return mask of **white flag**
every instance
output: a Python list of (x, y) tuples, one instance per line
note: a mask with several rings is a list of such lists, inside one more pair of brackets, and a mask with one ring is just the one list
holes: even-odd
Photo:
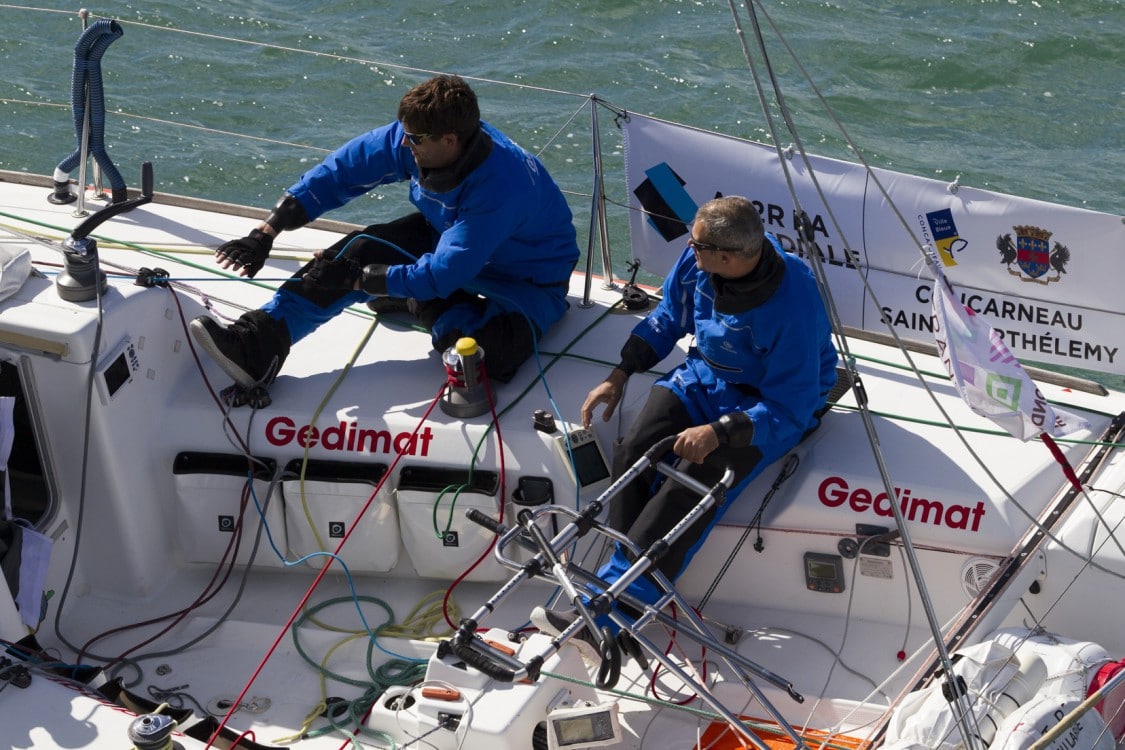
[(1091, 426), (1086, 420), (1051, 406), (1005, 345), (997, 332), (975, 313), (954, 299), (947, 283), (940, 277), (935, 282), (932, 296), (935, 321), (935, 336), (940, 356), (960, 395), (975, 413), (990, 418), (1015, 437), (1025, 441), (1046, 433), (1053, 436), (1062, 436)]

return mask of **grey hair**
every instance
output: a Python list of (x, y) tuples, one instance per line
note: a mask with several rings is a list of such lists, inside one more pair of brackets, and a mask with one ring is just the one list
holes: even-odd
[(763, 246), (765, 231), (758, 209), (750, 200), (741, 196), (723, 196), (709, 201), (699, 208), (695, 217), (695, 222), (705, 228), (707, 242), (729, 251), (744, 253), (751, 257), (755, 257), (760, 253)]

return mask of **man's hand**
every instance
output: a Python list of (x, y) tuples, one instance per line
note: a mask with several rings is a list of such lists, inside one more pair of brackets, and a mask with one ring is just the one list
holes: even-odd
[(325, 289), (353, 290), (357, 288), (356, 283), (362, 272), (362, 268), (354, 259), (347, 257), (340, 257), (333, 259), (328, 259), (318, 253), (303, 278), (313, 284)]
[(679, 433), (672, 450), (679, 456), (692, 462), (698, 464), (702, 463), (706, 457), (720, 445), (720, 440), (713, 427), (708, 424), (688, 428)]
[(219, 246), (215, 252), (216, 261), (225, 269), (232, 268), (237, 271), (241, 276), (252, 277), (262, 268), (272, 248), (273, 236), (258, 229), (253, 229), (247, 237), (229, 241)]
[(614, 369), (604, 381), (592, 389), (587, 396), (581, 408), (581, 420), (584, 427), (589, 428), (591, 424), (594, 410), (599, 404), (606, 404), (602, 419), (607, 422), (612, 416), (623, 395), (624, 386), (628, 378), (627, 374), (619, 369)]

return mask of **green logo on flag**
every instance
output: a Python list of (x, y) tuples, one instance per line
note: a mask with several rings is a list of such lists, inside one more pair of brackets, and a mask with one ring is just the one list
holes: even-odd
[(1022, 383), (1020, 379), (989, 372), (986, 380), (985, 389), (986, 394), (993, 400), (1005, 406), (1013, 411), (1018, 411)]

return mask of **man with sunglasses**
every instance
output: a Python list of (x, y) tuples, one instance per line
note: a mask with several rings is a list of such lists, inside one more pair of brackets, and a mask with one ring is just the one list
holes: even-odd
[[(695, 337), (684, 362), (654, 383), (644, 406), (613, 453), (613, 479), (617, 479), (657, 442), (675, 434), (674, 455), (685, 460), (686, 472), (710, 488), (719, 480), (728, 464), (736, 473), (726, 504), (710, 511), (671, 545), (655, 566), (673, 582), (685, 569), (695, 551), (741, 489), (817, 426), (836, 378), (837, 353), (832, 343), (830, 325), (812, 273), (800, 259), (783, 251), (776, 237), (765, 232), (757, 207), (744, 197), (730, 196), (713, 199), (698, 209), (685, 250), (665, 279), (661, 301), (633, 330), (621, 351), (621, 361), (605, 380), (590, 391), (581, 409), (581, 420), (588, 429), (597, 406), (604, 405), (603, 421), (612, 418), (630, 374), (650, 370), (670, 354), (683, 336)], [(625, 486), (610, 503), (608, 523), (644, 551), (671, 530), (702, 498), (675, 480), (660, 481), (652, 469)], [(539, 628), (558, 634), (572, 621), (574, 614), (536, 608), (531, 619)], [(630, 567), (632, 560), (619, 546), (598, 575), (611, 583)], [(652, 581), (642, 576), (628, 591), (644, 602), (656, 602), (660, 592)]]
[(204, 315), (191, 321), (192, 336), (244, 390), (267, 385), (274, 380), (292, 345), (355, 302), (377, 300), (383, 310), (409, 308), (431, 332), (433, 347), (442, 352), (463, 336), (473, 336), (486, 351), (489, 377), (507, 382), (534, 350), (536, 340), (566, 312), (569, 279), (579, 256), (572, 216), (563, 194), (539, 160), (481, 118), (475, 93), (462, 78), (441, 74), (410, 89), (400, 100), (396, 120), (353, 138), (304, 175), (281, 197), (267, 219), (243, 238), (224, 243), (215, 251), (218, 264), (252, 278), (263, 266), (278, 232), (296, 229), (376, 187), (409, 180), (409, 199), (418, 212), (350, 234), (306, 263), (261, 309), (246, 313), (228, 327)]

